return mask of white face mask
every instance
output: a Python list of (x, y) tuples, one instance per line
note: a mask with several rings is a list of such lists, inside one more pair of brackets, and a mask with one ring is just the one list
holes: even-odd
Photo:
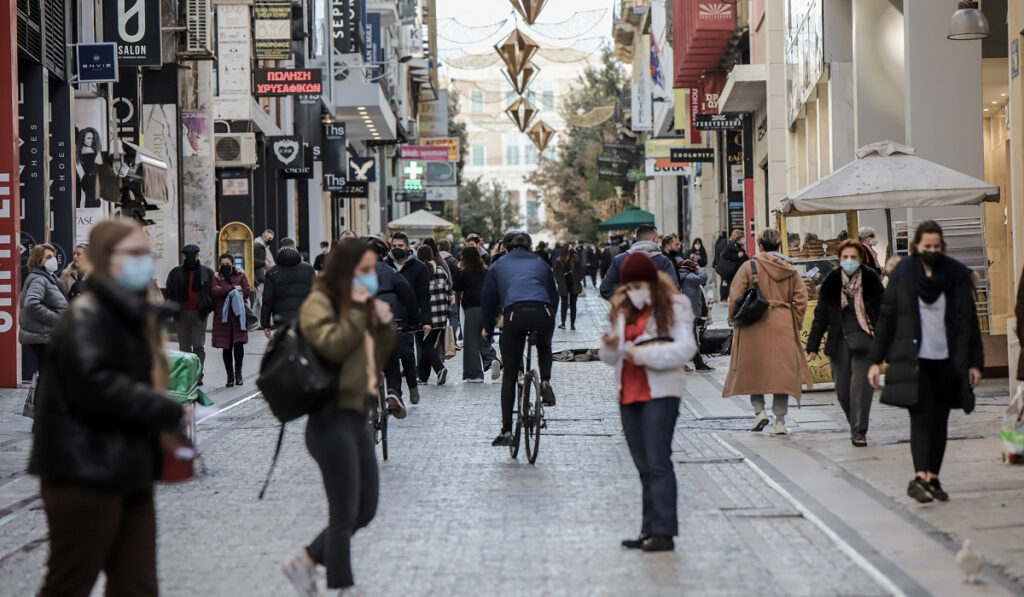
[(48, 272), (53, 273), (57, 271), (58, 267), (58, 262), (55, 257), (51, 257), (44, 262), (44, 267)]
[(877, 246), (879, 242), (878, 239), (873, 237), (873, 238), (870, 239), (869, 244), (872, 246)]
[(650, 302), (650, 290), (647, 288), (638, 288), (636, 289), (628, 290), (626, 294), (633, 305), (636, 309), (641, 310)]

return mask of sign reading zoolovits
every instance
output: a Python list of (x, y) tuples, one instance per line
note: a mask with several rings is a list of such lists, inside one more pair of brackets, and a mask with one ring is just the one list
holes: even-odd
[[(20, 385), (20, 361), (18, 357), (17, 322), (18, 285), (16, 275), (20, 266), (20, 252), (17, 247), (20, 231), (19, 197), (18, 112), (17, 98), (18, 82), (16, 31), (15, 27), (0, 27), (0, 83), (0, 387), (11, 388)], [(10, 2), (5, 13), (7, 23), (16, 23), (16, 3)]]

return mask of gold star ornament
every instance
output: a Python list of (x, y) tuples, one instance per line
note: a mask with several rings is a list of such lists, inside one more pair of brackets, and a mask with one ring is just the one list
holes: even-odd
[(535, 116), (537, 111), (527, 99), (520, 97), (506, 109), (506, 113), (521, 132), (525, 132)]
[(502, 72), (506, 79), (512, 86), (519, 95), (524, 95), (531, 82), (536, 78), (540, 70), (532, 61), (527, 63), (518, 75), (513, 75), (507, 70), (503, 68)]
[(507, 67), (508, 73), (514, 77), (518, 77), (539, 49), (539, 45), (516, 28), (502, 41), (495, 45), (495, 49)]
[(542, 10), (546, 4), (547, 0), (509, 0), (514, 8), (528, 24), (533, 25)]
[(556, 131), (542, 120), (534, 124), (527, 134), (536, 147), (539, 152), (543, 152), (546, 148)]

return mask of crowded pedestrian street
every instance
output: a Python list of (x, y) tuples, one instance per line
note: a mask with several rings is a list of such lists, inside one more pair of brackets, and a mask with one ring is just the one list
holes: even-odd
[[(598, 362), (556, 362), (552, 379), (560, 401), (549, 413), (535, 466), (489, 444), (498, 422), (498, 384), (461, 384), (459, 357), (448, 361), (449, 382), (421, 387), (421, 400), (404, 420), (391, 422), (389, 460), (380, 462), (381, 500), (375, 520), (354, 538), (354, 574), (367, 595), (742, 595), (984, 595), (1021, 594), (1023, 540), (1015, 531), (1024, 521), (1019, 505), (1024, 483), (998, 463), (998, 443), (988, 429), (1001, 412), (1006, 390), (993, 384), (980, 389), (978, 414), (953, 419), (947, 486), (957, 499), (940, 507), (916, 505), (902, 493), (907, 465), (905, 415), (884, 406), (873, 411), (872, 446), (861, 451), (849, 445), (844, 418), (831, 391), (805, 394), (803, 408), (792, 412), (789, 439), (750, 433), (747, 405), (719, 397), (729, 357), (709, 359), (716, 372), (689, 376), (671, 455), (679, 482), (680, 529), (674, 553), (654, 554), (623, 550), (616, 540), (636, 531), (639, 488), (619, 422), (612, 369)], [(216, 368), (207, 376), (220, 414), (199, 421), (200, 473), (191, 482), (157, 488), (159, 577), (163, 595), (287, 595), (292, 591), (280, 569), (282, 562), (320, 526), (327, 513), (320, 476), (304, 446), (302, 421), (288, 424), (281, 457), (264, 500), (257, 499), (274, 447), (279, 426), (252, 384), (263, 342), (248, 344), (244, 385), (223, 390)], [(30, 421), (18, 415), (24, 392), (3, 391), (0, 402), (0, 594), (29, 596), (39, 585), (47, 557), (46, 526), (37, 480), (23, 473), (30, 444)], [(577, 331), (556, 331), (554, 351), (595, 348), (606, 325), (607, 304), (592, 292), (581, 298)], [(991, 563), (979, 585), (964, 585), (953, 558), (963, 538), (970, 538)]]

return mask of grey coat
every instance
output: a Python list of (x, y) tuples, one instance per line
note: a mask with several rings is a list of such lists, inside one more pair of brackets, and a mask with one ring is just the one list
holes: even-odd
[(696, 273), (684, 269), (680, 269), (679, 274), (679, 279), (682, 292), (689, 300), (696, 319), (703, 316), (703, 304), (701, 299), (701, 295), (703, 291), (702, 287), (707, 283), (707, 268), (699, 267)]
[(31, 268), (25, 280), (20, 301), (20, 320), (19, 341), (24, 345), (48, 343), (61, 315), (69, 305), (61, 283), (57, 277), (41, 269)]

